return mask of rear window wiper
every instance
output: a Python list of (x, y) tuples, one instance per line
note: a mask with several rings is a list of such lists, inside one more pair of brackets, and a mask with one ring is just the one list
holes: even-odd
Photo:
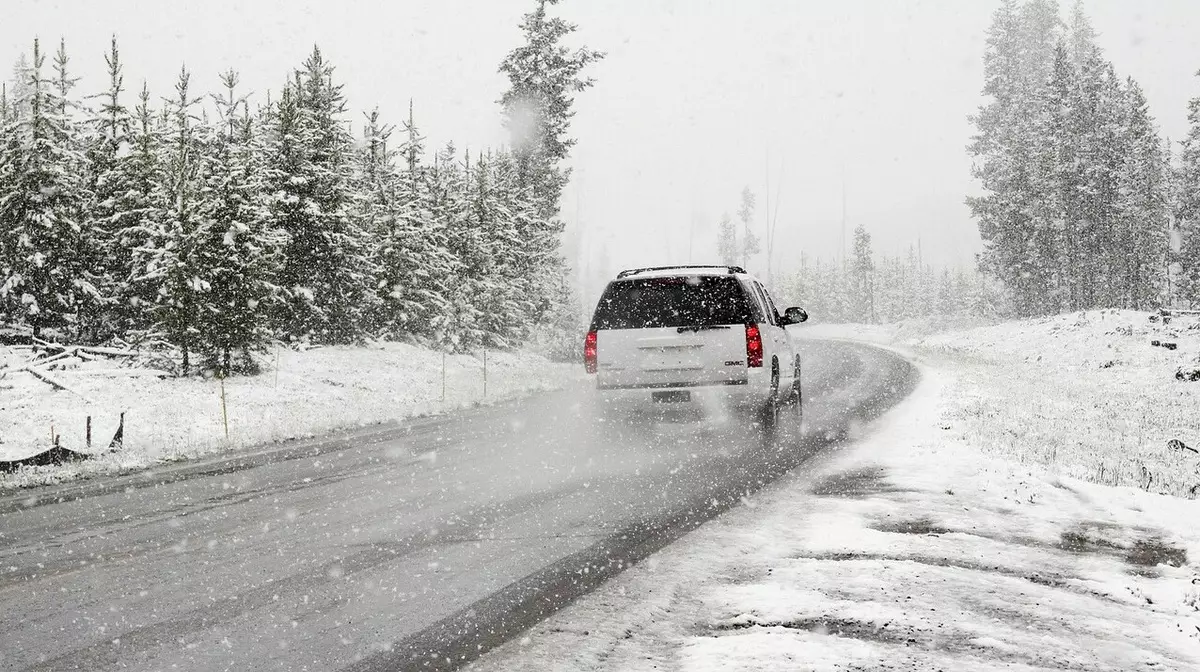
[(683, 326), (677, 327), (677, 333), (683, 333), (687, 331), (698, 332), (704, 330), (726, 330), (731, 328), (727, 325), (696, 325), (694, 326)]

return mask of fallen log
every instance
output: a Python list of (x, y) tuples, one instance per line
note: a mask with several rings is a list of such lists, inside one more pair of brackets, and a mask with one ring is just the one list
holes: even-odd
[(79, 349), (83, 352), (100, 355), (120, 357), (135, 357), (139, 355), (138, 351), (101, 347), (81, 346)]
[(37, 367), (70, 357), (75, 352), (69, 351), (34, 360), (27, 362), (22, 365), (15, 368), (7, 368), (0, 369), (0, 373), (14, 373), (24, 371), (34, 367)]
[(77, 369), (70, 372), (72, 376), (100, 376), (107, 375), (117, 377), (117, 376), (134, 377), (152, 376), (161, 378), (174, 377), (172, 373), (156, 369), (139, 369), (117, 368), (111, 368), (107, 369)]
[(56, 388), (69, 392), (83, 399), (90, 404), (95, 403), (88, 396), (68, 386), (45, 373), (33, 368), (27, 369), (30, 374), (46, 383), (51, 385)]
[(80, 351), (92, 354), (123, 357), (136, 357), (139, 353), (133, 350), (120, 349), (98, 346), (70, 346), (44, 341), (40, 339), (34, 339), (38, 342), (36, 347), (41, 347), (48, 350), (63, 351)]

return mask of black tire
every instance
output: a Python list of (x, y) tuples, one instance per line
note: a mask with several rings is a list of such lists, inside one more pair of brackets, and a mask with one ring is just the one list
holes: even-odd
[(796, 356), (794, 367), (794, 374), (791, 393), (789, 401), (797, 407), (799, 415), (802, 415), (803, 394), (802, 389), (801, 372), (801, 364), (800, 357)]
[(779, 385), (780, 379), (778, 361), (774, 360), (772, 364), (771, 392), (769, 398), (760, 411), (760, 423), (764, 433), (769, 437), (773, 437), (780, 425), (781, 403), (779, 395)]
[(801, 377), (801, 363), (798, 355), (794, 363), (794, 377), (787, 401), (790, 413), (789, 422), (787, 430), (789, 437), (798, 437), (802, 434), (803, 420), (803, 397)]

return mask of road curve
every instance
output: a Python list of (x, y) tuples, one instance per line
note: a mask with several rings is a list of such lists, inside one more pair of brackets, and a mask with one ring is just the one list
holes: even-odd
[(453, 669), (475, 658), (741, 500), (745, 496), (845, 437), (850, 426), (882, 413), (909, 392), (918, 376), (908, 361), (883, 350), (843, 342), (803, 341), (805, 400), (804, 430), (767, 443), (737, 423), (671, 424), (598, 435), (589, 417), (586, 390), (579, 387), (439, 419), (164, 468), (133, 476), (27, 491), (0, 500), (0, 669), (67, 670), (334, 670)]

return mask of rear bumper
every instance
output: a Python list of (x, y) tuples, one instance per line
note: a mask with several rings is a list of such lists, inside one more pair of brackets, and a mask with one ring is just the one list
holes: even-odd
[(771, 392), (768, 377), (753, 375), (744, 381), (713, 383), (680, 383), (614, 387), (597, 385), (594, 391), (595, 401), (602, 411), (610, 413), (671, 413), (679, 411), (700, 412), (711, 415), (757, 409), (768, 401)]

